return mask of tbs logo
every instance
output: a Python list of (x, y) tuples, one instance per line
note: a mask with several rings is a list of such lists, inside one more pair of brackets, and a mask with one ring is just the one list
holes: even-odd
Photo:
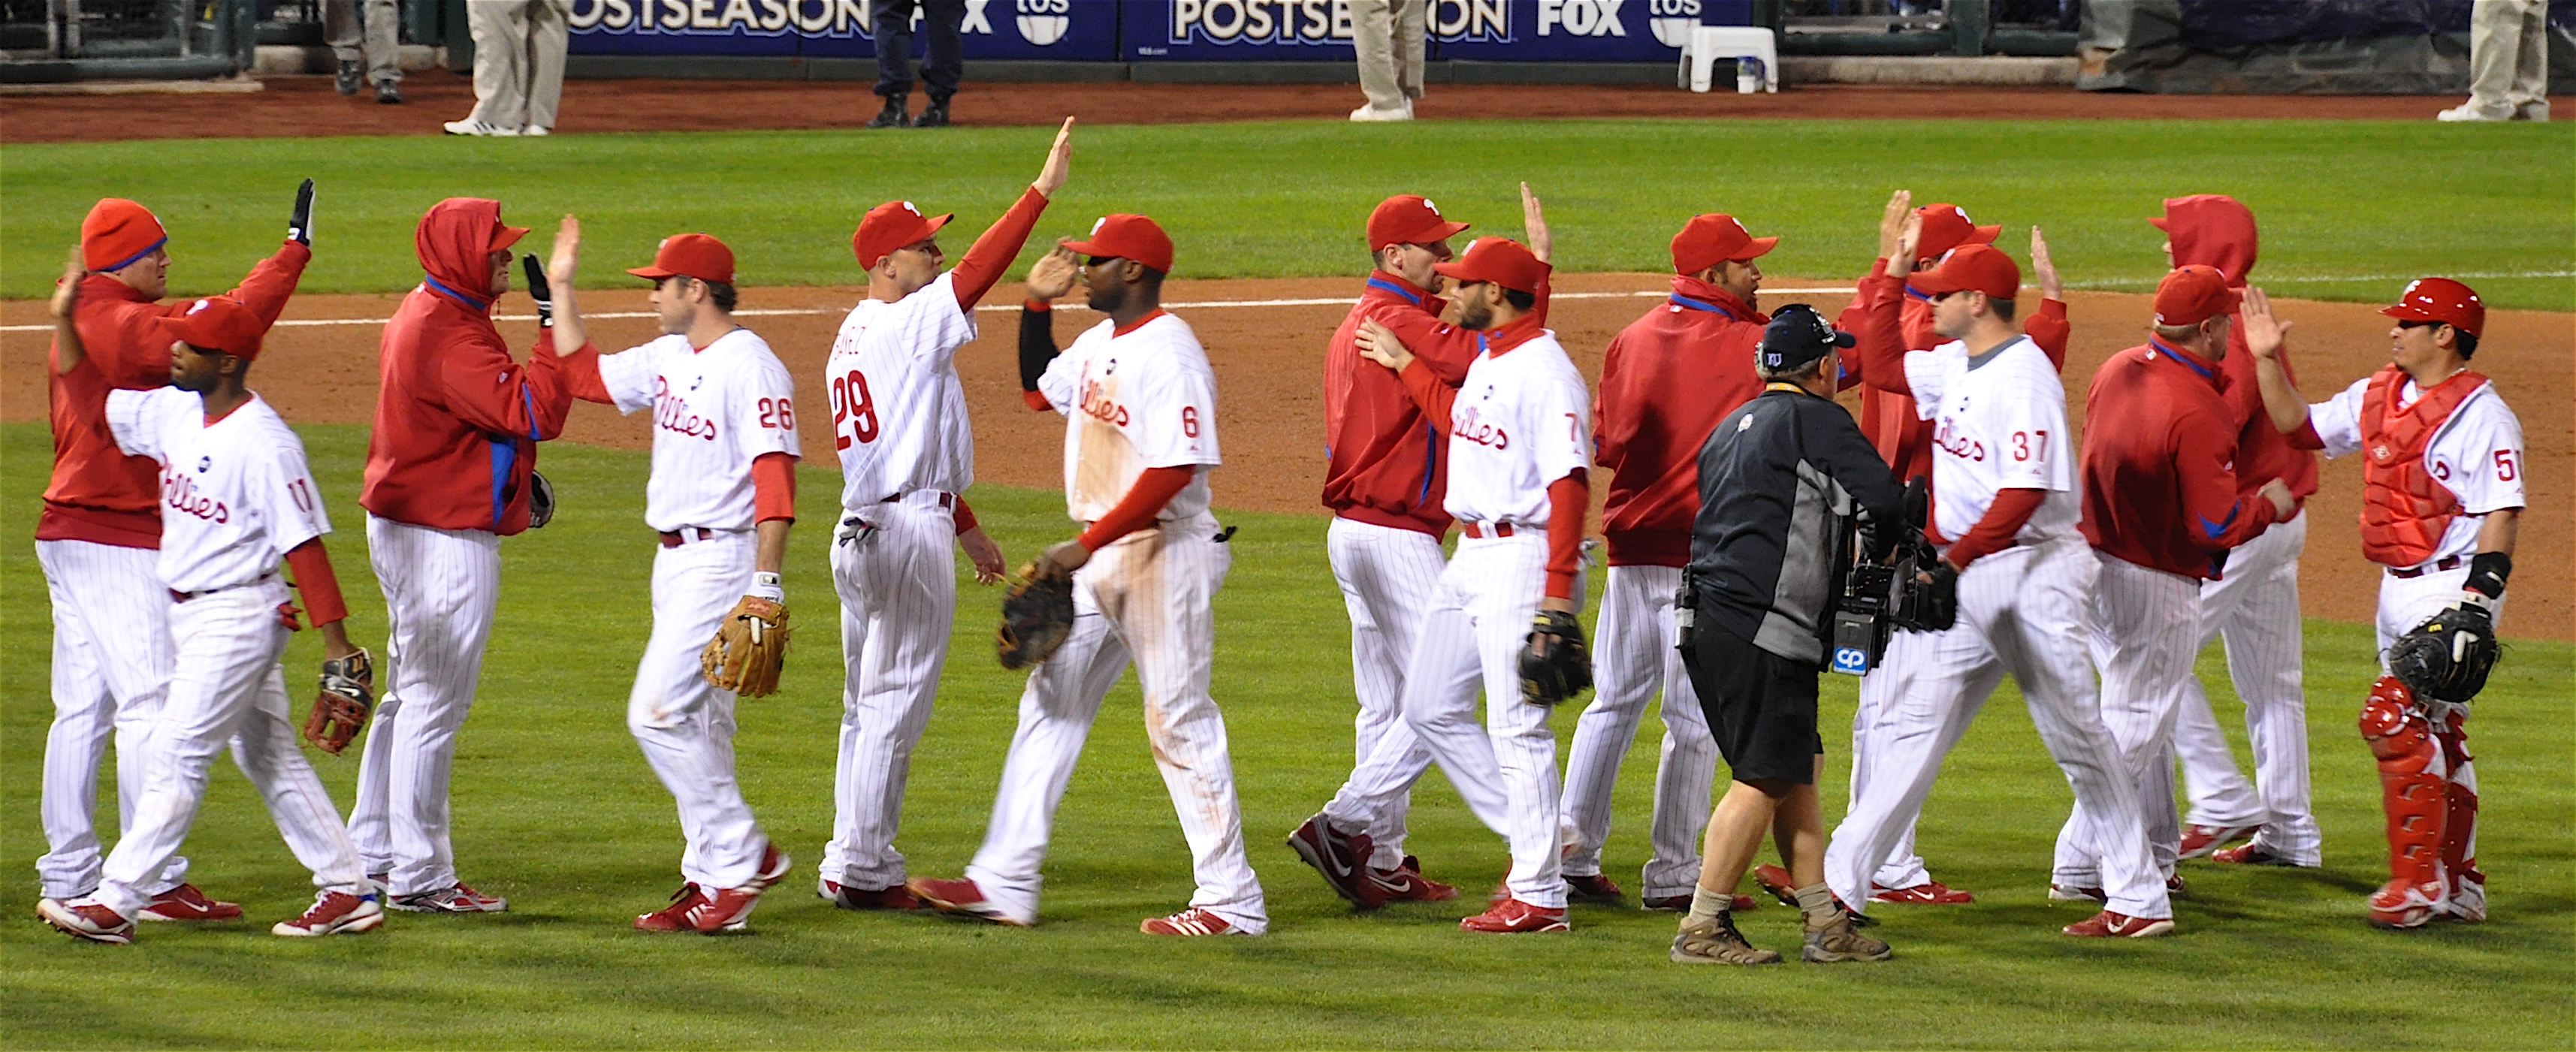
[(1833, 657), (1833, 671), (1856, 674), (1866, 672), (1868, 667), (1868, 655), (1864, 649), (1856, 647), (1840, 647), (1835, 650)]
[(1033, 46), (1050, 46), (1061, 40), (1069, 29), (1070, 0), (1015, 0), (1017, 30), (1024, 39)]

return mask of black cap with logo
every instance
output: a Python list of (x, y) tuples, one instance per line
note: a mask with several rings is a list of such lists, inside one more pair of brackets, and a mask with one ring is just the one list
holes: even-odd
[(1801, 303), (1783, 305), (1773, 313), (1757, 349), (1757, 360), (1766, 371), (1777, 372), (1789, 370), (1824, 357), (1837, 347), (1848, 348), (1856, 344), (1855, 335), (1835, 329), (1810, 305)]

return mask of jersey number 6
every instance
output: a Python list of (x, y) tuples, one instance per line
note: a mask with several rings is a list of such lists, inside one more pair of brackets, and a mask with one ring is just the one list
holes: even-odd
[(854, 443), (871, 443), (880, 433), (881, 427), (865, 377), (858, 370), (851, 370), (844, 376), (831, 378), (830, 394), (834, 416), (834, 426), (836, 450), (847, 450)]

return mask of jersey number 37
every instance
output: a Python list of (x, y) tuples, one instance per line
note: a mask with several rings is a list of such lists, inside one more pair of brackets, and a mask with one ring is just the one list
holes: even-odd
[(844, 376), (833, 377), (830, 381), (830, 397), (832, 406), (836, 450), (847, 450), (854, 442), (862, 444), (873, 442), (880, 434), (881, 426), (866, 379), (860, 371), (851, 370)]

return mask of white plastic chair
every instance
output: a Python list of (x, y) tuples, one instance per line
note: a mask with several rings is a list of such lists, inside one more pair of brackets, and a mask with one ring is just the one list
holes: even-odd
[(1768, 28), (1727, 26), (1698, 26), (1693, 28), (1680, 54), (1677, 84), (1697, 93), (1710, 92), (1715, 62), (1722, 58), (1736, 59), (1739, 65), (1738, 89), (1741, 94), (1755, 91), (1753, 75), (1741, 67), (1748, 59), (1759, 63), (1759, 77), (1762, 90), (1775, 93), (1778, 89), (1778, 60), (1775, 34)]

